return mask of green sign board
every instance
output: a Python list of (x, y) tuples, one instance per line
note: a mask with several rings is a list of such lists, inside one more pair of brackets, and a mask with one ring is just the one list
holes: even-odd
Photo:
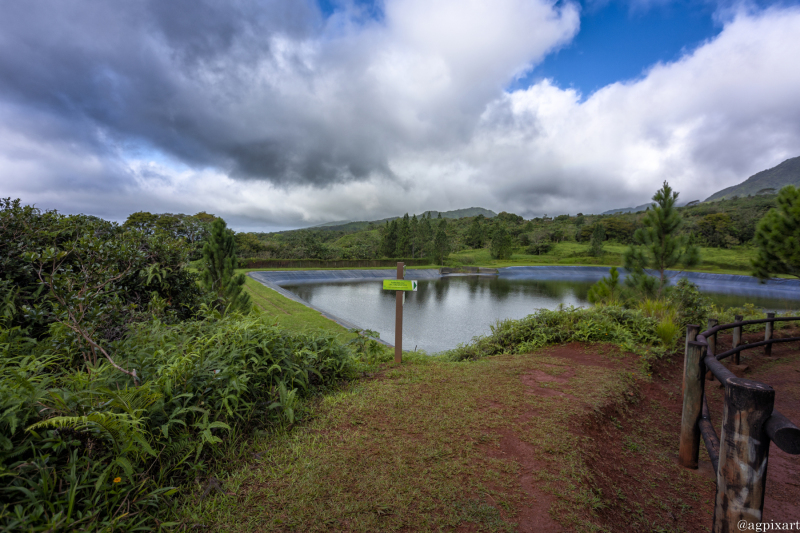
[(383, 280), (383, 290), (408, 291), (416, 291), (418, 283), (416, 280), (396, 280), (396, 279)]

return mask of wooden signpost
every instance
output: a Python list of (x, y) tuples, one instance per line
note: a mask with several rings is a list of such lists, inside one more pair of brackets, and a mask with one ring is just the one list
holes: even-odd
[(402, 363), (402, 334), (403, 312), (403, 307), (405, 291), (417, 291), (417, 280), (404, 280), (404, 271), (405, 267), (403, 262), (397, 262), (397, 280), (384, 280), (383, 285), (383, 290), (392, 290), (396, 291), (396, 313), (395, 336), (395, 363)]

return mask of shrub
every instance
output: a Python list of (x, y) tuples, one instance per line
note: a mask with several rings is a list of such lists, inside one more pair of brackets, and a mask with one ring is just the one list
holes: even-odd
[(233, 437), (272, 425), (292, 423), (302, 416), (301, 399), (351, 376), (355, 365), (351, 351), (329, 335), (290, 335), (254, 316), (231, 315), (221, 319), (208, 318), (171, 325), (155, 320), (135, 326), (126, 338), (111, 343), (119, 365), (137, 370), (140, 385), (102, 359), (91, 365), (76, 365), (69, 353), (61, 350), (58, 343), (35, 343), (18, 328), (0, 329), (0, 463), (3, 475), (0, 484), (0, 526), (9, 530), (41, 530), (64, 531), (115, 528), (122, 530), (155, 529), (153, 517), (161, 512), (178, 486), (209, 474)]
[(668, 295), (669, 302), (676, 308), (677, 312), (676, 322), (683, 329), (690, 324), (694, 324), (702, 326), (706, 325), (709, 315), (710, 307), (710, 300), (700, 292), (696, 285), (692, 283), (685, 278), (681, 278), (676, 285), (669, 290)]
[(443, 353), (444, 358), (454, 361), (475, 360), (483, 357), (505, 353), (525, 353), (552, 344), (572, 342), (606, 342), (619, 345), (623, 350), (644, 354), (650, 346), (660, 343), (656, 329), (658, 322), (654, 319), (646, 316), (641, 311), (612, 306), (590, 308), (571, 308), (560, 310), (550, 310), (542, 309), (522, 319), (500, 321), (491, 328), (491, 334), (473, 338), (472, 342)]

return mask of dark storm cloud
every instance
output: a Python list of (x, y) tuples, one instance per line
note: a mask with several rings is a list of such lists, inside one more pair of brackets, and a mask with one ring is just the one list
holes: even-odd
[(372, 152), (375, 143), (348, 151), (335, 141), (343, 135), (322, 122), (314, 130), (291, 128), (297, 109), (262, 72), (288, 70), (302, 78), (302, 60), (291, 53), (276, 57), (273, 48), (273, 38), (302, 39), (319, 31), (322, 21), (314, 4), (294, 0), (217, 2), (195, 0), (119, 2), (57, 0), (24, 2), (2, 1), (0, 9), (0, 99), (50, 116), (49, 136), (67, 136), (93, 154), (111, 153), (131, 145), (171, 154), (192, 165), (208, 165), (228, 171), (233, 176), (282, 182), (323, 184), (367, 176), (371, 170), (386, 168), (384, 155)]

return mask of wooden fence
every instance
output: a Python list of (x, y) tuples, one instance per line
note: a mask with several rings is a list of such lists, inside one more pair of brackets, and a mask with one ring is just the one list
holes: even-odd
[[(800, 429), (773, 408), (775, 392), (771, 386), (755, 381), (737, 377), (719, 361), (732, 356), (734, 364), (740, 364), (740, 352), (764, 346), (765, 355), (770, 356), (773, 343), (800, 341), (800, 337), (773, 338), (773, 326), (775, 322), (800, 321), (800, 317), (775, 318), (775, 313), (768, 313), (766, 319), (745, 321), (738, 315), (735, 323), (719, 325), (717, 320), (710, 318), (707, 330), (699, 333), (700, 325), (687, 326), (683, 381), (683, 406), (680, 439), (679, 462), (684, 467), (697, 468), (701, 435), (715, 471), (717, 488), (712, 530), (716, 533), (740, 531), (742, 523), (755, 524), (763, 521), (763, 509), (770, 441), (789, 454), (800, 454)], [(721, 434), (719, 438), (711, 421), (704, 389), (707, 370), (725, 387)], [(765, 324), (765, 340), (742, 345), (742, 327), (752, 324)], [(732, 330), (732, 349), (717, 355), (717, 335), (724, 330)]]

